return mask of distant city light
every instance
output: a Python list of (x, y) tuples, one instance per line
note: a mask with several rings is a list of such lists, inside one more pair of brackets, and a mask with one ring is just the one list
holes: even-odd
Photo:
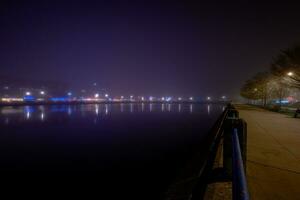
[(36, 100), (35, 97), (34, 97), (30, 95), (27, 95), (23, 97), (24, 101), (30, 102), (28, 101), (32, 102)]
[(99, 96), (99, 94), (97, 93), (93, 96), (96, 98), (100, 97)]
[(40, 94), (43, 95), (45, 94), (45, 91), (41, 91)]
[(149, 98), (150, 101), (153, 101), (153, 97), (151, 95)]
[(27, 92), (25, 93), (27, 96), (31, 95), (31, 92)]
[(168, 97), (167, 96), (166, 101), (171, 101), (172, 99), (172, 97)]
[(195, 98), (191, 97), (189, 99), (190, 101), (194, 101), (192, 100)]
[(207, 97), (207, 100), (211, 100), (211, 97)]
[(257, 91), (257, 88), (255, 88), (254, 91)]
[(226, 99), (226, 96), (222, 96), (222, 99)]
[(22, 102), (25, 100), (21, 98), (2, 98), (1, 101), (6, 102)]
[(121, 99), (124, 99), (124, 96), (121, 96)]
[(49, 99), (50, 101), (57, 102), (61, 102), (68, 101), (68, 98), (64, 97), (53, 97)]
[(180, 97), (178, 97), (178, 101), (181, 101), (183, 99)]
[(131, 94), (130, 99), (133, 99), (134, 96), (132, 95)]
[(163, 101), (166, 99), (163, 97), (160, 99)]
[(288, 72), (287, 75), (289, 76), (293, 76), (295, 74), (292, 72)]
[(144, 97), (141, 97), (141, 100), (144, 101)]
[(107, 94), (105, 94), (105, 97), (108, 98), (110, 96)]
[(67, 95), (69, 96), (72, 96), (72, 93), (70, 92), (69, 91)]

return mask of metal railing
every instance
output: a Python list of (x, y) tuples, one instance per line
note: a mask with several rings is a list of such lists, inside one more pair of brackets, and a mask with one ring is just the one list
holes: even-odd
[(232, 195), (234, 200), (249, 200), (249, 194), (247, 184), (246, 176), (245, 172), (244, 163), (242, 156), (242, 152), (240, 146), (239, 138), (238, 133), (238, 129), (234, 127), (232, 135), (232, 176), (233, 174), (232, 181)]
[[(239, 113), (232, 105), (228, 105), (226, 109), (215, 125), (211, 133), (214, 134), (214, 139), (210, 147), (209, 151), (208, 156), (199, 174), (198, 181), (194, 189), (190, 198), (192, 200), (196, 200), (203, 199), (205, 195), (207, 188), (208, 184), (215, 182), (232, 182), (232, 199), (237, 200), (249, 200), (249, 194), (248, 190), (246, 177), (245, 173), (246, 165), (246, 154), (247, 132), (247, 124), (241, 119), (239, 119)], [(214, 169), (214, 161), (215, 163), (218, 148), (222, 147), (223, 157), (223, 164), (222, 168)], [(223, 142), (221, 147), (221, 141)]]
[(214, 136), (211, 141), (212, 141), (209, 147), (209, 152), (208, 150), (207, 157), (203, 160), (205, 160), (199, 172), (198, 180), (190, 196), (189, 200), (196, 200), (203, 199), (204, 196), (208, 185), (208, 182), (210, 182), (211, 175), (212, 173), (213, 167), (217, 152), (219, 146), (223, 135), (224, 129), (224, 123), (228, 116), (228, 112), (229, 110), (227, 107), (222, 114), (218, 119), (211, 130), (210, 134)]

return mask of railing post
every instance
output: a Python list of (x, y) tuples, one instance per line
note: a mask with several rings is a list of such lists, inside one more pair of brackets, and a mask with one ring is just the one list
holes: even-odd
[(223, 143), (223, 166), (226, 176), (231, 179), (232, 177), (232, 130), (234, 126), (235, 128), (236, 121), (239, 115), (237, 110), (233, 109), (229, 109), (227, 119), (226, 119), (224, 124)]
[(243, 160), (244, 168), (245, 168), (244, 170), (246, 171), (247, 152), (247, 124), (243, 119), (239, 119), (238, 125), (237, 127), (238, 131), (238, 135), (241, 151), (242, 156)]

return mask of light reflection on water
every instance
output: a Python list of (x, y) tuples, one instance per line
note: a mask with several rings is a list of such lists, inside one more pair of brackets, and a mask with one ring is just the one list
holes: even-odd
[[(153, 196), (160, 196), (162, 190), (167, 190), (167, 186), (173, 177), (190, 158), (198, 147), (202, 147), (206, 145), (205, 137), (209, 129), (221, 113), (225, 106), (216, 104), (161, 103), (122, 103), (118, 104), (59, 105), (0, 107), (0, 123), (1, 131), (0, 138), (2, 150), (0, 153), (2, 169), (5, 164), (11, 170), (10, 166), (14, 166), (13, 170), (41, 174), (55, 171), (55, 180), (65, 176), (69, 180), (69, 174), (77, 178), (74, 174), (97, 180), (102, 180), (106, 184), (109, 180), (120, 181), (125, 180), (125, 184), (114, 184), (107, 188), (121, 191), (121, 187), (128, 191), (134, 188), (128, 199), (138, 191), (144, 194), (153, 194)], [(79, 179), (78, 183), (86, 184), (88, 179)], [(133, 180), (128, 183), (128, 179)]]
[(210, 113), (210, 105), (207, 105), (207, 112), (209, 116)]
[(190, 104), (190, 113), (193, 113), (193, 104)]
[(212, 109), (216, 109), (224, 111), (225, 105), (198, 104), (183, 104), (161, 103), (121, 103), (119, 104), (98, 104), (76, 105), (52, 105), (30, 106), (8, 107), (4, 107), (0, 108), (0, 114), (1, 120), (4, 124), (8, 124), (12, 122), (15, 118), (21, 117), (27, 121), (35, 120), (36, 121), (47, 121), (47, 116), (54, 113), (59, 113), (68, 115), (70, 117), (80, 114), (82, 117), (94, 115), (96, 118), (100, 116), (107, 116), (111, 114), (131, 113), (146, 113), (144, 114), (157, 113), (189, 114), (204, 112), (203, 108), (207, 107), (206, 108), (207, 115), (211, 115)]

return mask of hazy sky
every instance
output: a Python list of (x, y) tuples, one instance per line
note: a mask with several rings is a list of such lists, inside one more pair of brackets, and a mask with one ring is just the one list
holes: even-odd
[(237, 94), (242, 82), (257, 72), (267, 70), (272, 57), (276, 55), (279, 50), (299, 41), (300, 29), (299, 5), (284, 3), (226, 3), (197, 3), (182, 1), (170, 1), (162, 3), (162, 1), (114, 1), (13, 1), (0, 2), (0, 71), (1, 75), (17, 76), (30, 79), (61, 80), (68, 82), (75, 88), (86, 88), (96, 81), (100, 87), (105, 88), (115, 95), (185, 95), (216, 96)]

